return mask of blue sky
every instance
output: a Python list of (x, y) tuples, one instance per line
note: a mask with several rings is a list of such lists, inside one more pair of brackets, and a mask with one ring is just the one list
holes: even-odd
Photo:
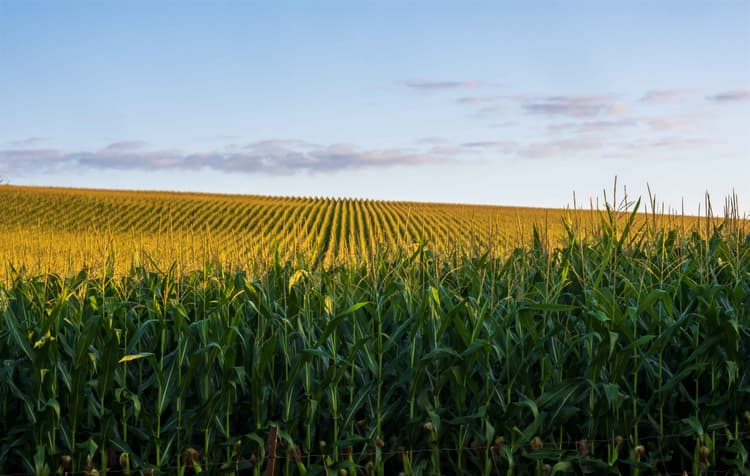
[(735, 188), (745, 210), (750, 171), (750, 2), (633, 1), (503, 2), (392, 2), (68, 1), (0, 0), (0, 174), (16, 184), (203, 191), (302, 196), (335, 196), (561, 207), (571, 203), (574, 190), (582, 202), (611, 188), (615, 175), (633, 196), (645, 192), (647, 182), (665, 205), (695, 211), (708, 190), (717, 203)]

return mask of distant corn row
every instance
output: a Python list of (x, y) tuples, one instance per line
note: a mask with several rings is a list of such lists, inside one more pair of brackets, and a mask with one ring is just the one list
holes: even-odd
[[(704, 233), (683, 234), (653, 226), (633, 215), (623, 222), (613, 213), (601, 213), (594, 234), (583, 239), (571, 222), (560, 246), (547, 246), (538, 232), (524, 247), (496, 255), (465, 252), (439, 253), (425, 246), (372, 255), (370, 260), (332, 268), (277, 259), (259, 272), (229, 271), (216, 265), (192, 272), (141, 267), (124, 276), (81, 273), (70, 277), (13, 275), (11, 285), (0, 289), (0, 403), (0, 473), (57, 474), (184, 474), (415, 475), (684, 474), (748, 474), (750, 442), (750, 239), (740, 222), (715, 223)], [(336, 201), (310, 208), (331, 230), (350, 229), (342, 210), (356, 202)]]
[[(499, 253), (531, 242), (534, 226), (542, 233), (544, 240), (551, 244), (564, 237), (563, 218), (567, 216), (580, 234), (590, 234), (599, 224), (594, 211), (567, 212), (563, 210), (312, 198), (280, 198), (253, 196), (230, 196), (177, 193), (97, 191), (2, 186), (0, 190), (0, 262), (24, 268), (30, 272), (57, 272), (71, 275), (84, 267), (96, 272), (113, 265), (120, 274), (128, 272), (131, 266), (155, 264), (164, 269), (176, 262), (179, 270), (200, 268), (208, 259), (236, 269), (262, 269), (277, 255), (284, 259), (298, 259), (310, 265), (330, 266), (365, 261), (385, 249), (413, 248), (424, 242), (435, 252)], [(655, 215), (650, 218), (654, 227), (668, 226), (682, 231), (692, 228), (697, 222), (695, 218)]]

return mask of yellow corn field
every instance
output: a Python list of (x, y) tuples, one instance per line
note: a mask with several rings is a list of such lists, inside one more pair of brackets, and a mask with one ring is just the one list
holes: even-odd
[[(500, 253), (531, 242), (535, 226), (550, 246), (565, 238), (564, 220), (568, 219), (582, 236), (597, 229), (599, 217), (594, 209), (575, 210), (317, 198), (214, 195), (208, 194), (64, 189), (0, 186), (0, 203), (4, 204), (0, 218), (0, 262), (24, 268), (29, 272), (47, 272), (74, 273), (84, 267), (93, 271), (100, 270), (107, 264), (116, 266), (118, 273), (125, 273), (133, 266), (155, 264), (162, 268), (176, 264), (181, 271), (199, 268), (208, 260), (235, 269), (247, 269), (266, 265), (277, 253), (281, 259), (299, 259), (309, 264), (330, 266), (367, 260), (384, 249), (412, 249), (421, 243), (438, 253), (457, 251)], [(647, 217), (653, 226), (676, 228), (684, 231), (698, 225), (698, 218), (664, 214)]]
[(614, 474), (634, 476), (678, 474), (750, 474), (750, 236), (731, 199), (724, 219), (639, 212), (639, 203), (577, 211), (366, 201), (0, 187), (0, 258), (7, 267), (0, 294), (0, 475), (87, 475), (366, 476)]

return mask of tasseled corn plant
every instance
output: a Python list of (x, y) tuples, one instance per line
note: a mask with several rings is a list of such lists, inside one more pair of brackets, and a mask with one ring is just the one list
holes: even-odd
[[(0, 288), (0, 473), (133, 475), (264, 474), (271, 458), (277, 475), (417, 475), (682, 474), (750, 474), (750, 240), (738, 219), (691, 234), (649, 225), (648, 220), (624, 219), (607, 209), (594, 233), (585, 234), (569, 221), (567, 241), (553, 247), (540, 230), (532, 243), (503, 254), (467, 249), (435, 254), (428, 246), (379, 252), (362, 261), (332, 268), (313, 256), (313, 263), (276, 261), (265, 269), (231, 273), (214, 264), (192, 274), (141, 266), (122, 278), (113, 273), (34, 276), (13, 272), (10, 285)], [(269, 428), (278, 439), (269, 443)]]

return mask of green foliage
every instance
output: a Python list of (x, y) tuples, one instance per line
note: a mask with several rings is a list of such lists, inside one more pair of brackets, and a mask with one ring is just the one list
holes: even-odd
[[(129, 275), (79, 273), (73, 276), (12, 274), (9, 285), (0, 287), (0, 473), (109, 472), (154, 470), (160, 474), (260, 474), (266, 464), (269, 428), (278, 428), (277, 474), (415, 474), (635, 474), (709, 470), (729, 474), (747, 474), (750, 420), (750, 240), (735, 222), (716, 227), (710, 234), (682, 235), (637, 221), (635, 213), (622, 224), (610, 210), (592, 236), (583, 238), (570, 226), (568, 240), (553, 250), (535, 229), (533, 244), (498, 255), (472, 252), (436, 253), (424, 246), (385, 251), (365, 261), (330, 267), (323, 256), (307, 266), (278, 258), (261, 271), (228, 271), (216, 263), (190, 273), (136, 266)], [(328, 240), (339, 242), (349, 225), (329, 218)]]

